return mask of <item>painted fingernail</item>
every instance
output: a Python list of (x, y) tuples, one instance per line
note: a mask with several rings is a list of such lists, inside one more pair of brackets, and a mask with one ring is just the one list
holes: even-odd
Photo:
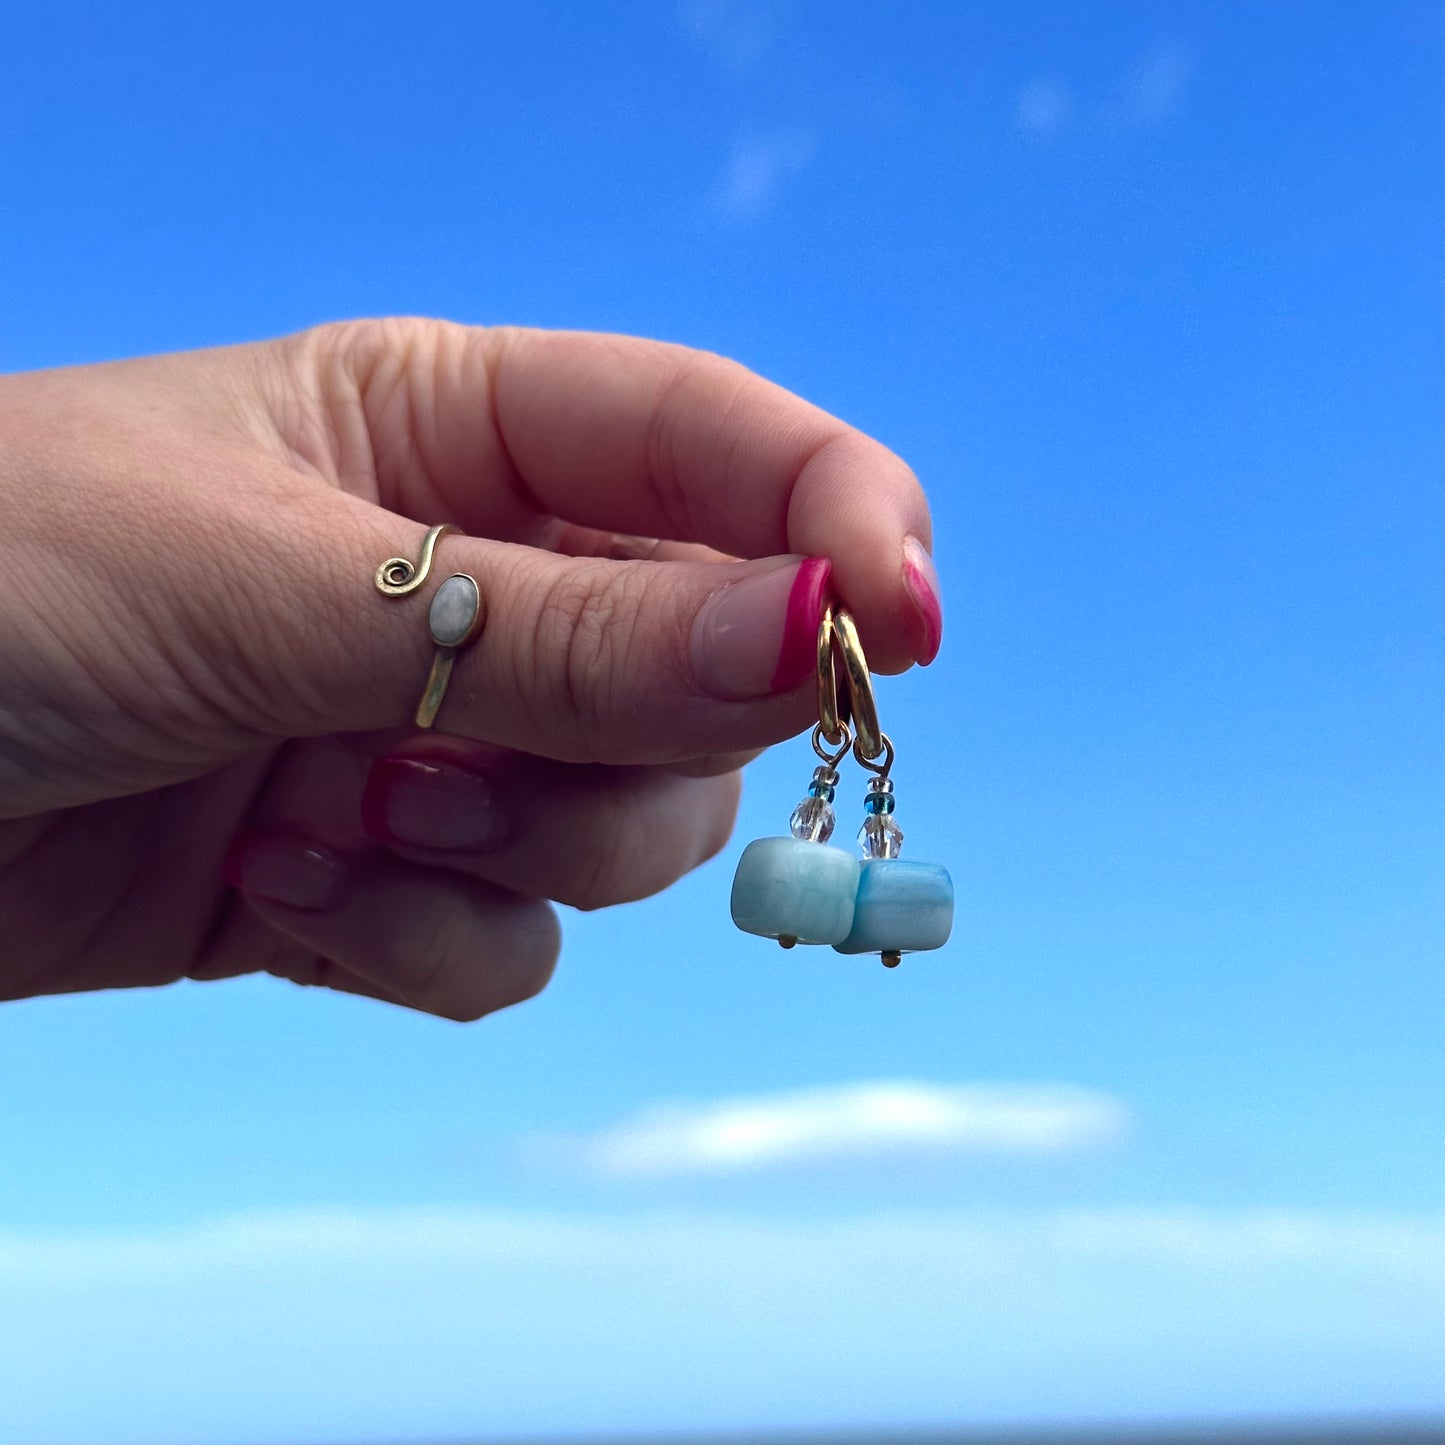
[(362, 823), (367, 834), (381, 841), (410, 847), (454, 851), (481, 851), (499, 845), (507, 831), (507, 821), (495, 787), (486, 775), (453, 762), (404, 756), (384, 756), (372, 764), (362, 796)]
[(326, 911), (340, 901), (346, 885), (348, 871), (343, 860), (330, 849), (302, 837), (280, 832), (253, 831), (237, 837), (226, 857), (223, 874), (231, 886), (257, 900), (310, 912)]
[(903, 550), (903, 580), (921, 624), (920, 643), (916, 656), (918, 662), (926, 666), (937, 656), (942, 640), (943, 622), (938, 574), (929, 553), (916, 538), (910, 536), (905, 539)]
[(728, 699), (756, 698), (791, 689), (812, 673), (817, 632), (832, 565), (827, 559), (787, 557), (753, 565), (750, 573), (722, 587), (703, 604), (692, 630), (691, 648), (694, 671), (701, 686), (713, 696)]

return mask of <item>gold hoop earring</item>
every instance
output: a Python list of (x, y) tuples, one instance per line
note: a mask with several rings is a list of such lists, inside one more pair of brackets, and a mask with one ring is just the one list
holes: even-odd
[[(820, 618), (815, 669), (818, 721), (812, 732), (812, 747), (820, 759), (805, 796), (790, 816), (790, 836), (760, 839), (750, 843), (739, 860), (731, 897), (732, 920), (744, 931), (775, 939), (786, 949), (801, 943), (829, 944), (843, 954), (879, 953), (885, 966), (896, 967), (903, 953), (941, 948), (950, 935), (954, 910), (954, 890), (947, 870), (936, 864), (900, 860), (903, 833), (894, 818), (894, 744), (881, 729), (872, 679), (854, 620), (846, 610), (828, 605)], [(833, 807), (839, 777), (837, 766), (850, 753), (871, 776), (865, 798), (865, 818), (858, 835), (862, 860), (828, 844), (836, 823)]]

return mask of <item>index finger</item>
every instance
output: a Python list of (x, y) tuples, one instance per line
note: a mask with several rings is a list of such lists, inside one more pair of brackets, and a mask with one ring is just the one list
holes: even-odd
[[(830, 558), (835, 589), (856, 615), (873, 665), (884, 672), (933, 659), (943, 623), (931, 560), (931, 522), (924, 493), (908, 465), (880, 443), (733, 361), (682, 346), (622, 336), (407, 322), (354, 331), (353, 375), (358, 376), (384, 503), (427, 521), (439, 502), (463, 528), (496, 505), (478, 484), (492, 478), (513, 490), (520, 507), (590, 527), (704, 544), (747, 558), (790, 553)], [(366, 382), (380, 372), (388, 379), (380, 394)], [(387, 473), (388, 457), (405, 459)]]

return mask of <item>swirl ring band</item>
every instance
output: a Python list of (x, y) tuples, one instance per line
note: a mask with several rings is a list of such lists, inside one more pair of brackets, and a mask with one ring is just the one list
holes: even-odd
[[(467, 573), (454, 573), (444, 580), (433, 595), (428, 612), (428, 632), (437, 651), (415, 715), (416, 726), (431, 729), (444, 700), (457, 654), (478, 636), (486, 619), (477, 580)], [(374, 573), (373, 585), (385, 597), (405, 597), (417, 591), (429, 577), (437, 545), (443, 535), (462, 533), (453, 523), (442, 523), (430, 528), (424, 538), (417, 563), (403, 556), (387, 558)]]

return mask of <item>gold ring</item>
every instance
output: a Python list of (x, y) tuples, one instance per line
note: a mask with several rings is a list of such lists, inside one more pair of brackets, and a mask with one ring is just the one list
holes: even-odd
[(430, 572), (437, 543), (443, 535), (450, 533), (460, 534), (460, 530), (455, 524), (443, 523), (429, 528), (423, 540), (420, 560), (417, 564), (402, 556), (392, 557), (383, 562), (374, 576), (374, 585), (383, 595), (396, 597), (408, 595), (418, 589), (425, 581)]
[[(428, 614), (428, 630), (437, 651), (415, 716), (417, 727), (431, 728), (443, 701), (458, 652), (477, 637), (486, 618), (478, 584), (470, 574), (455, 573), (445, 579), (432, 596)], [(438, 540), (447, 533), (460, 533), (456, 525), (445, 523), (430, 528), (423, 541), (420, 559), (415, 564), (405, 557), (393, 557), (382, 563), (373, 578), (375, 588), (386, 597), (406, 596), (418, 589), (429, 575)]]

